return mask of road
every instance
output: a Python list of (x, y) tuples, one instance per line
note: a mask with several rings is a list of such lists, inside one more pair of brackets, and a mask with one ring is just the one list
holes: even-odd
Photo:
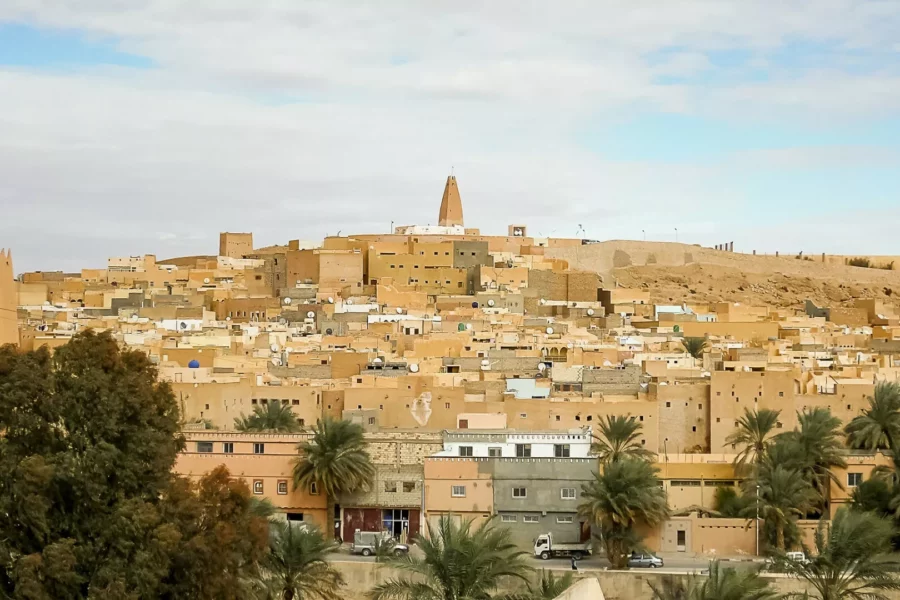
[[(709, 559), (704, 557), (694, 557), (679, 555), (664, 554), (662, 557), (665, 563), (665, 567), (655, 571), (660, 573), (669, 572), (681, 573), (699, 571), (708, 568)], [(570, 559), (556, 559), (544, 560), (528, 557), (529, 565), (537, 569), (543, 568), (557, 570), (570, 568)], [(609, 568), (609, 564), (605, 557), (594, 556), (577, 562), (579, 570), (588, 571), (605, 570)], [(330, 554), (330, 560), (337, 562), (374, 562), (376, 558), (350, 554), (346, 551)], [(726, 562), (729, 567), (742, 568), (759, 568), (761, 564), (746, 560)], [(417, 549), (413, 546), (411, 552), (416, 553)]]

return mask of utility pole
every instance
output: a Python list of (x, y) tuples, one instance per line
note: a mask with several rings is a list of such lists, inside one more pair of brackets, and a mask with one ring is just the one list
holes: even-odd
[(676, 227), (674, 228), (675, 234), (675, 238), (676, 244), (678, 241), (678, 228)]
[(756, 556), (759, 556), (759, 530), (760, 526), (759, 507), (759, 500), (760, 486), (758, 483), (756, 486)]

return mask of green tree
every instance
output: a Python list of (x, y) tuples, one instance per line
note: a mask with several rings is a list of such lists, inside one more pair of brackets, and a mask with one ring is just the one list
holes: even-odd
[(709, 568), (709, 575), (705, 577), (692, 576), (687, 579), (664, 576), (658, 584), (648, 582), (653, 592), (654, 600), (775, 600), (780, 596), (769, 587), (768, 582), (760, 577), (757, 572), (750, 570), (739, 570), (732, 568), (722, 568), (719, 561), (711, 561)]
[(863, 513), (841, 508), (830, 523), (822, 519), (815, 535), (815, 553), (805, 552), (810, 557), (805, 561), (796, 560), (782, 554), (779, 558), (789, 572), (805, 580), (813, 590), (811, 597), (820, 600), (887, 600), (886, 591), (900, 589), (900, 582), (891, 571), (896, 571), (900, 564), (890, 555), (893, 530), (892, 523), (870, 513)]
[(875, 388), (874, 395), (868, 398), (869, 407), (847, 424), (845, 428), (849, 447), (869, 450), (894, 449), (896, 440), (900, 440), (900, 382), (879, 382)]
[(314, 598), (320, 600), (338, 600), (345, 597), (341, 589), (345, 584), (343, 577), (327, 560), (327, 555), (338, 548), (335, 542), (326, 540), (319, 530), (300, 524), (294, 524), (283, 521), (273, 521), (271, 525), (271, 529), (268, 553), (261, 562), (261, 566), (258, 587), (263, 597), (289, 600), (304, 598)]
[(253, 571), (253, 563), (264, 548), (266, 521), (249, 513), (250, 493), (243, 482), (231, 482), (226, 470), (215, 471), (195, 485), (172, 475), (176, 455), (183, 446), (176, 401), (168, 385), (158, 381), (156, 370), (143, 352), (121, 350), (110, 333), (80, 332), (52, 355), (45, 349), (23, 353), (10, 346), (0, 348), (0, 512), (0, 596), (41, 600), (79, 598), (212, 598), (229, 583)]
[(328, 526), (331, 527), (336, 498), (341, 494), (367, 490), (375, 476), (375, 469), (368, 454), (361, 426), (344, 420), (337, 420), (328, 417), (318, 421), (313, 433), (312, 440), (301, 443), (298, 447), (300, 454), (293, 467), (293, 482), (295, 489), (299, 488), (310, 489), (314, 484), (326, 497), (327, 513), (329, 517)]
[(619, 461), (625, 458), (634, 458), (650, 460), (655, 456), (641, 444), (641, 435), (642, 425), (632, 416), (619, 415), (615, 416), (607, 416), (599, 422), (599, 432), (594, 435), (591, 451), (599, 458), (601, 465)]
[(592, 524), (600, 528), (604, 547), (607, 558), (614, 568), (625, 568), (630, 553), (640, 541), (635, 528), (640, 525), (656, 526), (670, 516), (665, 493), (657, 474), (658, 470), (646, 461), (634, 458), (624, 458), (605, 465), (602, 471), (594, 474), (594, 480), (582, 488), (583, 503), (578, 508), (579, 514), (589, 519)]
[(287, 433), (299, 431), (301, 428), (290, 406), (274, 399), (265, 404), (255, 406), (252, 413), (248, 416), (242, 415), (234, 419), (236, 430), (244, 432), (274, 432)]
[(738, 518), (742, 516), (743, 512), (753, 499), (745, 495), (740, 495), (734, 487), (726, 486), (721, 486), (716, 488), (713, 499), (713, 509), (723, 518)]
[(845, 468), (847, 464), (845, 458), (846, 450), (842, 442), (841, 423), (827, 408), (815, 407), (798, 413), (799, 428), (779, 436), (779, 444), (785, 444), (785, 454), (790, 457), (790, 461), (784, 464), (798, 468), (806, 479), (811, 483), (818, 493), (819, 499), (813, 508), (821, 514), (827, 513), (827, 505), (830, 495), (830, 482), (836, 483), (843, 490), (843, 484), (833, 471), (837, 467)]
[(498, 600), (554, 600), (561, 595), (572, 586), (575, 581), (574, 575), (571, 571), (566, 573), (562, 576), (558, 577), (551, 571), (541, 570), (540, 579), (535, 583), (529, 581), (526, 586), (525, 590), (521, 592), (500, 596)]
[(497, 526), (494, 520), (488, 520), (475, 528), (468, 519), (458, 523), (451, 516), (442, 516), (436, 524), (428, 523), (426, 536), (419, 538), (421, 557), (410, 555), (391, 559), (387, 564), (407, 574), (392, 578), (376, 586), (369, 594), (370, 600), (491, 600), (505, 578), (512, 578), (527, 581), (532, 570), (525, 561), (526, 553), (519, 551), (512, 542), (507, 528)]
[(695, 359), (701, 359), (708, 346), (707, 340), (702, 337), (685, 337), (682, 341), (684, 351)]
[(744, 471), (747, 464), (759, 464), (765, 457), (769, 447), (773, 442), (780, 411), (767, 409), (751, 410), (745, 408), (744, 413), (738, 420), (738, 425), (736, 430), (726, 438), (726, 443), (740, 449), (735, 458), (735, 468), (740, 471)]
[(785, 550), (786, 533), (796, 533), (796, 519), (806, 515), (820, 497), (809, 481), (803, 477), (800, 471), (767, 461), (759, 466), (755, 478), (745, 481), (744, 496), (752, 497), (753, 501), (742, 512), (742, 517), (753, 518), (758, 514), (774, 532), (774, 545), (776, 549)]

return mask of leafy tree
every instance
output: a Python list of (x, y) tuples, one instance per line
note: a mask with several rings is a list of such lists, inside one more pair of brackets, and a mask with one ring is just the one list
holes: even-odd
[(775, 600), (780, 596), (769, 587), (768, 582), (760, 577), (757, 572), (750, 570), (737, 570), (733, 568), (722, 568), (719, 561), (711, 561), (709, 569), (709, 575), (705, 577), (692, 576), (687, 579), (668, 576), (663, 577), (658, 585), (648, 582), (654, 594), (654, 600)]
[(888, 600), (883, 592), (900, 589), (900, 581), (889, 571), (896, 571), (900, 564), (889, 553), (891, 549), (890, 541), (894, 530), (891, 523), (870, 513), (863, 513), (841, 508), (831, 522), (822, 520), (815, 535), (816, 553), (805, 552), (810, 557), (805, 561), (795, 560), (783, 554), (778, 557), (789, 572), (805, 580), (813, 590), (812, 595), (805, 597), (820, 600)]
[(745, 495), (740, 495), (735, 488), (726, 486), (716, 488), (713, 499), (713, 509), (723, 518), (740, 518), (743, 512), (753, 499)]
[(843, 483), (834, 473), (833, 468), (847, 466), (839, 419), (833, 416), (827, 408), (814, 407), (798, 413), (799, 428), (779, 436), (779, 442), (786, 445), (784, 453), (790, 457), (788, 465), (799, 469), (804, 477), (811, 483), (818, 493), (819, 499), (814, 507), (822, 514), (826, 513), (828, 499), (830, 495), (830, 481), (843, 488)]
[(258, 405), (253, 408), (253, 412), (248, 416), (242, 415), (235, 420), (235, 430), (245, 432), (278, 432), (287, 433), (299, 431), (301, 428), (289, 405), (274, 400), (262, 405)]
[(490, 600), (505, 578), (515, 578), (526, 582), (532, 570), (525, 560), (526, 554), (516, 549), (507, 528), (497, 526), (494, 520), (489, 520), (474, 528), (471, 521), (456, 522), (451, 516), (442, 516), (434, 526), (430, 521), (427, 527), (428, 533), (418, 541), (422, 556), (408, 556), (396, 557), (387, 563), (393, 567), (408, 574), (392, 578), (376, 586), (369, 594), (370, 600)]
[(851, 448), (859, 448), (869, 450), (894, 449), (896, 441), (900, 441), (900, 382), (879, 382), (875, 388), (874, 395), (868, 398), (869, 407), (847, 424), (845, 428), (848, 444)]
[(864, 481), (853, 490), (851, 496), (851, 507), (855, 510), (861, 512), (871, 512), (883, 517), (894, 516), (891, 507), (891, 502), (894, 495), (893, 487), (890, 482), (881, 477), (875, 477)]
[(658, 470), (646, 461), (634, 458), (624, 458), (606, 465), (601, 473), (594, 473), (594, 480), (582, 488), (583, 503), (578, 508), (579, 514), (586, 517), (601, 530), (606, 556), (614, 568), (625, 568), (630, 553), (640, 541), (635, 528), (639, 525), (656, 526), (670, 515), (665, 493), (657, 476)]
[(735, 460), (735, 468), (742, 471), (748, 463), (757, 464), (764, 460), (769, 447), (773, 443), (774, 433), (780, 415), (780, 411), (765, 409), (751, 411), (745, 407), (744, 414), (738, 420), (738, 425), (736, 430), (726, 438), (726, 443), (740, 448)]
[(591, 450), (599, 459), (602, 465), (617, 462), (625, 458), (634, 458), (650, 460), (654, 457), (653, 453), (642, 446), (640, 439), (640, 433), (643, 427), (634, 417), (621, 415), (613, 416), (608, 415), (599, 424), (599, 435), (595, 435)]
[(375, 469), (366, 450), (362, 426), (343, 420), (337, 420), (328, 417), (317, 422), (312, 440), (301, 443), (298, 447), (300, 454), (293, 467), (293, 480), (295, 489), (300, 488), (310, 489), (314, 483), (320, 491), (326, 495), (327, 503), (328, 526), (331, 527), (334, 513), (335, 499), (341, 494), (367, 490), (375, 476)]
[(708, 346), (707, 340), (702, 337), (685, 337), (682, 341), (684, 351), (695, 359), (701, 359)]
[(168, 385), (157, 380), (157, 372), (144, 353), (120, 349), (109, 333), (80, 332), (52, 355), (45, 349), (23, 353), (10, 346), (0, 348), (0, 499), (0, 596), (41, 600), (93, 598), (212, 598), (230, 582), (250, 572), (261, 548), (259, 532), (266, 530), (265, 520), (248, 515), (250, 493), (242, 482), (230, 482), (226, 471), (214, 472), (195, 485), (172, 475), (172, 466), (184, 442), (178, 433), (178, 407)]
[(774, 532), (774, 544), (777, 549), (784, 550), (786, 546), (786, 533), (796, 533), (796, 519), (805, 516), (819, 497), (812, 485), (806, 480), (798, 470), (785, 467), (780, 464), (766, 462), (759, 466), (755, 478), (745, 481), (744, 495), (752, 497), (754, 501), (743, 510), (742, 517), (753, 518), (758, 514)]
[(498, 600), (555, 600), (571, 587), (575, 581), (574, 575), (571, 571), (566, 573), (562, 576), (558, 577), (551, 571), (542, 570), (540, 579), (536, 583), (528, 582), (525, 591), (506, 595), (500, 596)]
[(319, 600), (338, 600), (345, 597), (341, 589), (345, 584), (343, 577), (327, 560), (327, 555), (337, 549), (337, 544), (332, 541), (327, 541), (319, 530), (307, 526), (281, 521), (273, 521), (271, 525), (269, 544), (269, 552), (261, 562), (261, 572), (257, 587), (262, 597), (289, 600), (304, 598), (315, 598)]

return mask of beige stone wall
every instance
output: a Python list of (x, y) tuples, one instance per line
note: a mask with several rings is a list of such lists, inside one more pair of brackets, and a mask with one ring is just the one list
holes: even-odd
[(244, 254), (249, 254), (253, 252), (253, 246), (252, 233), (240, 233), (220, 232), (219, 256), (227, 256), (233, 258), (242, 258)]
[(14, 280), (11, 252), (0, 249), (0, 345), (9, 344), (18, 344), (19, 340), (17, 324), (17, 301), (16, 284)]
[(671, 452), (710, 452), (710, 438), (709, 424), (710, 406), (710, 386), (708, 382), (696, 383), (672, 383), (662, 386), (655, 383), (650, 385), (650, 396), (657, 398), (659, 414), (659, 433), (658, 448), (666, 448)]
[(772, 409), (781, 411), (778, 432), (792, 430), (796, 424), (794, 389), (794, 373), (770, 371), (763, 372), (723, 371), (714, 371), (711, 376), (710, 417), (710, 451), (715, 452), (729, 452), (733, 449), (725, 447), (725, 439), (736, 429), (735, 421), (744, 414), (744, 410)]

